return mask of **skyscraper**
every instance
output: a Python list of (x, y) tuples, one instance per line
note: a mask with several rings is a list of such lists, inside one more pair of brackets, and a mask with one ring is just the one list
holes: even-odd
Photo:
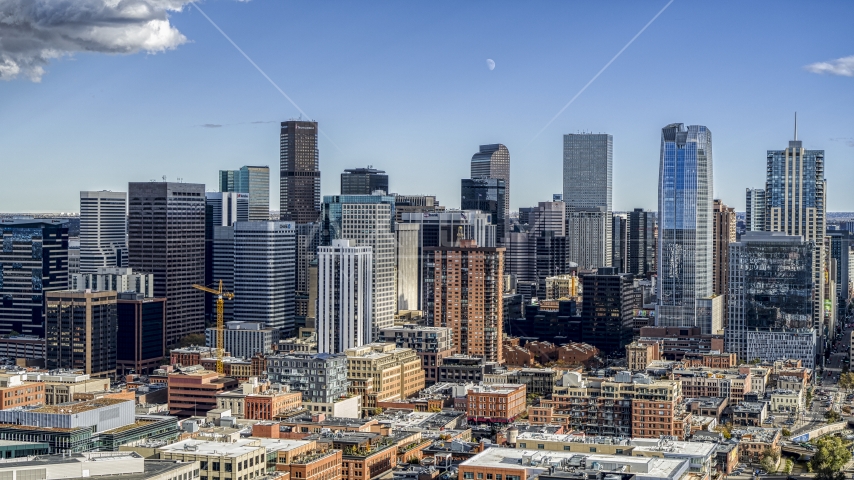
[(80, 273), (95, 273), (98, 267), (126, 267), (128, 259), (126, 234), (127, 194), (123, 192), (97, 191), (80, 191)]
[(248, 214), (249, 221), (267, 221), (270, 215), (269, 195), (270, 187), (268, 166), (244, 166), (237, 170), (220, 170), (220, 192), (233, 192), (247, 194)]
[(497, 243), (502, 243), (507, 232), (506, 190), (504, 179), (478, 177), (480, 178), (461, 179), (461, 210), (478, 210), (490, 214), (492, 222), (496, 227)]
[(541, 232), (548, 231), (554, 232), (555, 236), (565, 236), (566, 232), (566, 206), (564, 202), (560, 201), (554, 201), (550, 202), (538, 202), (536, 209), (532, 212), (531, 233), (536, 236), (539, 236)]
[(826, 227), (826, 181), (824, 177), (824, 150), (804, 150), (801, 141), (797, 139), (797, 126), (795, 126), (795, 140), (789, 142), (788, 147), (784, 150), (768, 150), (767, 155), (767, 173), (765, 193), (765, 231), (776, 232), (803, 236), (806, 241), (812, 242), (816, 251), (812, 257), (814, 284), (814, 327), (819, 328), (826, 320), (832, 324), (833, 319), (825, 319), (823, 298), (826, 263), (826, 256), (824, 239)]
[(237, 222), (234, 225), (234, 296), (233, 304), (235, 321), (264, 323), (267, 328), (279, 330), (285, 336), (290, 335), (294, 329), (295, 303), (296, 233), (293, 222), (275, 221)]
[(372, 248), (368, 246), (357, 246), (350, 239), (337, 239), (332, 241), (332, 245), (318, 247), (318, 288), (317, 319), (318, 353), (340, 353), (349, 348), (357, 347), (371, 342), (373, 337), (372, 304)]
[(607, 212), (612, 212), (613, 139), (611, 134), (585, 134), (565, 134), (563, 141), (563, 200), (569, 208), (595, 208), (604, 207)]
[(83, 373), (95, 377), (115, 377), (117, 350), (117, 295), (116, 291), (94, 292), (59, 291), (47, 293), (46, 338), (46, 367), (50, 369), (60, 369), (79, 370)]
[(473, 240), (462, 240), (459, 247), (434, 247), (425, 250), (424, 317), (427, 325), (452, 328), (453, 342), (458, 353), (480, 357), (489, 362), (502, 362), (503, 310), (504, 248), (478, 247)]
[(628, 233), (627, 262), (627, 272), (639, 276), (645, 276), (656, 271), (656, 262), (655, 258), (656, 248), (656, 220), (654, 212), (647, 212), (639, 207), (628, 213), (627, 226)]
[(563, 200), (566, 204), (568, 220), (567, 224), (571, 247), (570, 261), (575, 262), (584, 267), (597, 267), (610, 266), (612, 258), (612, 219), (613, 136), (606, 134), (583, 134), (564, 134), (563, 145)]
[(373, 335), (379, 335), (382, 329), (393, 325), (396, 311), (395, 282), (395, 238), (392, 228), (394, 216), (394, 198), (386, 195), (342, 195), (338, 196), (325, 196), (322, 213), (322, 241), (324, 245), (330, 245), (334, 239), (348, 239), (354, 242), (353, 246), (372, 246), (372, 309)]
[[(471, 163), (471, 179), (482, 178), (502, 179), (504, 188), (503, 216), (509, 215), (510, 211), (510, 157), (508, 148), (501, 144), (492, 144), (488, 145), (481, 145), (478, 152), (472, 156)], [(502, 238), (505, 232), (502, 231), (498, 233)], [(506, 225), (506, 218), (501, 219)], [(461, 207), (463, 210), (468, 209), (465, 207)]]
[(582, 340), (607, 354), (621, 353), (632, 340), (633, 310), (638, 307), (637, 294), (631, 275), (618, 273), (615, 267), (599, 268), (597, 274), (585, 274), (582, 278), (582, 297), (581, 322)]
[[(234, 292), (233, 273), (233, 224), (239, 221), (244, 222), (249, 220), (249, 194), (232, 191), (230, 192), (206, 192), (205, 197), (205, 284), (210, 286), (217, 285), (219, 281), (223, 281), (223, 291)], [(215, 321), (217, 297), (209, 296), (205, 301), (205, 318), (208, 323)], [(228, 301), (223, 304), (224, 319), (228, 321), (233, 319), (233, 302)]]
[(397, 287), (397, 310), (421, 310), (421, 269), (421, 258), (420, 254), (421, 238), (421, 223), (398, 223), (395, 228)]
[(728, 289), (728, 325), (725, 331), (725, 347), (727, 352), (736, 353), (741, 360), (746, 361), (757, 359), (768, 361), (794, 358), (803, 360), (806, 367), (813, 368), (815, 357), (816, 335), (813, 327), (813, 307), (814, 285), (812, 274), (812, 259), (815, 249), (811, 241), (804, 241), (801, 236), (787, 235), (781, 232), (747, 232), (738, 241), (730, 244), (730, 263)]
[(320, 180), (318, 138), (318, 123), (313, 121), (290, 120), (281, 123), (280, 148), (280, 215), (282, 220), (292, 220), (299, 224), (314, 222), (318, 220), (320, 212)]
[(720, 200), (713, 200), (713, 258), (712, 262), (713, 266), (713, 293), (716, 295), (726, 295), (727, 289), (729, 262), (729, 244), (736, 241), (736, 214), (734, 208), (729, 207)]
[(851, 279), (849, 275), (849, 271), (851, 267), (850, 257), (851, 247), (854, 243), (854, 236), (847, 230), (829, 230), (825, 233), (829, 238), (830, 244), (827, 254), (828, 259), (836, 261), (836, 276), (835, 280), (836, 284), (837, 303), (842, 309), (850, 298), (851, 286)]
[(186, 335), (204, 332), (204, 293), (196, 289), (192, 285), (205, 283), (205, 188), (203, 184), (160, 182), (131, 182), (129, 186), (128, 246), (130, 267), (136, 271), (154, 274), (154, 297), (167, 298), (167, 345), (173, 345)]
[(713, 179), (712, 174), (712, 133), (704, 126), (693, 125), (686, 127), (680, 123), (674, 123), (662, 128), (659, 180), (659, 236), (657, 257), (658, 265), (658, 300), (655, 323), (659, 326), (697, 326), (697, 301), (713, 295), (712, 267), (713, 243), (712, 206)]
[(381, 191), (385, 194), (388, 194), (388, 175), (384, 171), (375, 169), (370, 166), (366, 168), (347, 169), (341, 174), (340, 185), (340, 191), (341, 195), (370, 195), (377, 191)]
[(611, 265), (616, 268), (618, 273), (627, 273), (628, 267), (628, 215), (624, 213), (619, 214), (614, 214), (612, 218), (612, 233), (611, 252), (612, 258)]
[(13, 332), (44, 337), (45, 305), (45, 293), (52, 291), (68, 290), (68, 224), (67, 220), (0, 219), (0, 230), (3, 242), (0, 252), (0, 334), (6, 335)]
[(761, 189), (756, 189), (746, 188), (746, 203), (745, 226), (746, 231), (763, 231), (765, 228), (765, 211), (766, 207), (765, 190)]
[(166, 298), (146, 298), (141, 294), (133, 292), (118, 293), (117, 306), (117, 325), (116, 344), (117, 348), (116, 367), (120, 375), (132, 372), (138, 374), (150, 374), (154, 369), (159, 368), (165, 355), (165, 312)]

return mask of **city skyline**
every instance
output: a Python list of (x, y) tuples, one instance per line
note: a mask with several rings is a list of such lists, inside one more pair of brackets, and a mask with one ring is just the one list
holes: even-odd
[[(800, 113), (800, 135), (806, 148), (827, 151), (828, 211), (854, 211), (854, 190), (833, 187), (833, 179), (854, 177), (852, 120), (845, 110), (852, 79), (834, 72), (832, 60), (850, 56), (842, 23), (854, 7), (842, 3), (804, 11), (792, 3), (775, 3), (773, 9), (755, 5), (732, 16), (731, 7), (675, 2), (534, 142), (531, 137), (665, 4), (625, 4), (617, 14), (602, 15), (607, 6), (544, 4), (538, 9), (507, 5), (485, 10), (473, 4), (457, 8), (452, 19), (442, 14), (443, 6), (390, 7), (378, 15), (371, 8), (291, 6), (299, 21), (285, 20), (294, 35), (354, 34), (326, 30), (348, 15), (358, 17), (373, 33), (357, 33), (353, 42), (318, 42), (314, 48), (282, 52), (273, 25), (285, 6), (221, 2), (201, 5), (205, 12), (319, 124), (321, 195), (335, 194), (342, 170), (371, 164), (388, 172), (392, 193), (436, 195), (444, 206), (458, 206), (457, 179), (466, 178), (473, 147), (500, 142), (513, 152), (511, 210), (533, 205), (560, 191), (561, 135), (583, 131), (608, 133), (614, 136), (614, 211), (628, 211), (636, 207), (654, 210), (659, 128), (675, 121), (706, 125), (716, 132), (716, 197), (743, 212), (745, 189), (763, 186), (765, 151), (790, 141), (794, 110)], [(284, 100), (199, 13), (188, 6), (167, 18), (187, 41), (158, 55), (78, 55), (45, 63), (40, 84), (21, 76), (0, 84), (0, 140), (5, 144), (4, 157), (33, 167), (9, 171), (10, 188), (0, 193), (3, 212), (75, 212), (79, 190), (125, 191), (128, 182), (181, 178), (216, 190), (217, 171), (247, 164), (277, 166), (276, 124), (302, 114)], [(748, 26), (791, 18), (795, 13), (806, 22), (820, 22), (828, 28), (821, 38), (793, 38), (780, 30), (757, 37)], [(703, 78), (669, 69), (659, 51), (665, 44), (673, 57), (703, 49), (708, 68)], [(676, 90), (697, 89), (705, 94), (686, 103), (657, 92), (665, 72)], [(693, 32), (683, 18), (704, 18), (702, 36)], [(769, 82), (767, 71), (786, 77), (786, 82)], [(271, 182), (270, 205), (278, 205), (278, 191)], [(353, 48), (368, 53), (361, 60), (350, 59)], [(15, 185), (39, 185), (26, 196)], [(398, 46), (386, 46), (389, 34), (401, 39)], [(567, 46), (581, 40), (586, 48), (567, 50)], [(103, 164), (118, 161), (122, 168), (104, 169)], [(437, 28), (417, 27), (416, 17)], [(483, 65), (487, 57), (495, 61), (494, 71)], [(516, 28), (488, 29), (491, 22)], [(170, 81), (176, 73), (187, 82)], [(36, 140), (49, 135), (51, 143)]]

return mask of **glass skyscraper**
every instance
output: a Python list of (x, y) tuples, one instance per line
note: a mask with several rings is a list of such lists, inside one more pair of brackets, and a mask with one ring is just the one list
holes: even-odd
[(496, 231), (497, 241), (503, 244), (505, 236), (507, 232), (506, 189), (504, 180), (497, 178), (491, 178), (477, 177), (479, 178), (461, 179), (461, 210), (478, 210), (491, 215), (492, 222), (496, 225)]
[(713, 295), (712, 264), (713, 249), (712, 198), (713, 187), (712, 164), (712, 134), (705, 126), (674, 123), (662, 128), (659, 180), (659, 237), (657, 257), (658, 267), (658, 302), (656, 312), (656, 325), (661, 326), (697, 326), (697, 301)]
[(237, 170), (220, 170), (220, 192), (236, 192), (248, 194), (249, 221), (266, 221), (270, 219), (269, 202), (269, 166), (244, 166)]
[[(510, 160), (509, 151), (505, 145), (501, 144), (492, 144), (488, 145), (480, 145), (479, 152), (473, 155), (471, 161), (471, 179), (483, 178), (498, 179), (503, 180), (504, 193), (502, 214), (502, 218), (495, 220), (503, 225), (507, 225), (506, 218), (509, 214), (510, 210)], [(498, 233), (501, 242), (507, 231), (501, 228)], [(467, 207), (461, 207), (463, 210)]]

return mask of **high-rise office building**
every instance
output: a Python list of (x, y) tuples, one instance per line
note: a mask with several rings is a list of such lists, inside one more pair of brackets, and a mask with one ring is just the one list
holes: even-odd
[(130, 268), (108, 267), (99, 267), (95, 273), (85, 274), (69, 274), (69, 285), (68, 290), (81, 291), (89, 290), (98, 291), (133, 292), (142, 294), (146, 297), (154, 297), (153, 274), (136, 273)]
[(585, 274), (582, 278), (582, 297), (581, 322), (582, 340), (608, 355), (623, 352), (626, 346), (632, 342), (633, 310), (638, 307), (637, 292), (633, 285), (632, 275), (618, 273), (615, 267), (599, 268), (596, 274)]
[(92, 292), (59, 291), (46, 293), (46, 367), (51, 370), (58, 369), (79, 370), (90, 376), (112, 377), (116, 374), (117, 338), (117, 295), (116, 291)]
[(388, 194), (388, 176), (385, 171), (379, 170), (369, 166), (366, 168), (346, 169), (341, 175), (340, 184), (340, 191), (341, 195), (371, 195), (380, 190), (384, 194)]
[[(492, 144), (488, 145), (481, 145), (478, 152), (473, 155), (471, 161), (471, 179), (483, 178), (498, 179), (503, 180), (504, 194), (503, 202), (502, 217), (509, 216), (510, 210), (510, 157), (508, 148), (501, 144)], [(460, 206), (462, 210), (471, 209), (471, 207)], [(507, 224), (506, 218), (502, 218), (503, 224)], [(500, 237), (503, 237), (505, 231), (500, 231)]]
[(80, 273), (94, 273), (100, 267), (127, 267), (126, 217), (127, 211), (126, 203), (128, 195), (124, 192), (96, 191), (80, 191)]
[(693, 125), (685, 127), (682, 123), (674, 123), (662, 128), (659, 180), (659, 234), (657, 258), (658, 266), (658, 300), (656, 312), (656, 325), (661, 326), (697, 326), (697, 302), (712, 295), (713, 253), (712, 194), (713, 190), (712, 161), (712, 133), (704, 126)]
[(765, 190), (761, 189), (756, 189), (746, 188), (745, 231), (764, 231), (765, 227), (766, 200), (765, 195)]
[[(568, 219), (568, 235), (573, 246), (570, 260), (584, 267), (602, 267), (611, 265), (612, 225), (613, 136), (608, 134), (581, 133), (563, 135), (563, 200), (566, 204)], [(590, 231), (588, 227), (593, 227), (596, 231)], [(579, 252), (587, 252), (580, 256)]]
[(220, 193), (230, 192), (247, 194), (248, 221), (268, 221), (270, 217), (269, 193), (270, 189), (269, 172), (269, 166), (244, 166), (237, 170), (220, 170)]
[(373, 263), (371, 246), (356, 246), (354, 241), (347, 239), (335, 239), (330, 246), (322, 246), (318, 248), (318, 288), (317, 319), (318, 353), (340, 353), (349, 348), (357, 347), (372, 342), (374, 323), (372, 319), (372, 273)]
[(502, 362), (504, 253), (504, 248), (478, 247), (473, 240), (461, 240), (459, 247), (435, 247), (425, 249), (424, 308), (423, 314), (427, 325), (452, 328), (453, 340), (457, 353), (480, 357), (489, 362)]
[[(805, 150), (801, 141), (797, 139), (797, 125), (795, 131), (795, 140), (791, 141), (785, 150), (768, 150), (767, 155), (767, 173), (765, 193), (765, 231), (776, 232), (803, 236), (806, 241), (812, 242), (816, 251), (812, 257), (814, 284), (814, 327), (819, 329), (826, 321), (832, 325), (833, 319), (824, 319), (824, 284), (826, 264), (826, 256), (824, 239), (826, 227), (826, 181), (824, 177), (824, 150)], [(817, 333), (822, 336), (823, 331)]]
[(835, 271), (836, 275), (835, 281), (836, 285), (837, 303), (840, 308), (847, 304), (851, 297), (851, 277), (848, 275), (851, 268), (850, 258), (851, 246), (854, 245), (854, 236), (847, 230), (829, 230), (825, 233), (829, 239), (829, 247), (827, 253), (828, 259), (835, 261), (836, 265)]
[(563, 200), (569, 208), (598, 208), (603, 207), (608, 212), (612, 212), (613, 141), (613, 137), (609, 134), (584, 134), (564, 134), (563, 143)]
[(595, 268), (611, 266), (612, 256), (611, 234), (612, 214), (603, 207), (597, 208), (580, 208), (568, 208), (567, 217), (567, 234), (569, 246), (569, 261), (575, 263), (582, 268)]
[(205, 294), (191, 285), (205, 283), (205, 193), (203, 184), (160, 182), (131, 182), (129, 186), (128, 248), (129, 254), (129, 266), (136, 271), (154, 274), (154, 297), (167, 298), (167, 345), (172, 345), (188, 334), (203, 333), (205, 318)]
[(492, 222), (496, 227), (497, 244), (501, 244), (508, 230), (507, 224), (506, 197), (505, 183), (502, 178), (482, 178), (461, 179), (461, 210), (478, 210), (490, 214)]
[(313, 121), (290, 120), (281, 123), (280, 146), (280, 214), (282, 220), (291, 220), (299, 224), (303, 224), (317, 221), (320, 213), (320, 180), (318, 138), (318, 123)]
[(617, 269), (618, 273), (627, 273), (628, 269), (628, 215), (624, 213), (619, 214), (614, 214), (612, 218), (611, 265)]
[(537, 294), (539, 298), (546, 298), (546, 279), (558, 275), (569, 273), (568, 246), (568, 240), (566, 236), (559, 236), (553, 231), (546, 230), (541, 232), (538, 236), (533, 238), (529, 237), (529, 241), (533, 241), (534, 260), (532, 263), (536, 271), (532, 275), (537, 284)]
[(656, 271), (656, 262), (655, 258), (657, 233), (656, 222), (656, 216), (654, 212), (647, 212), (639, 207), (628, 213), (627, 226), (628, 233), (627, 264), (627, 273), (631, 273), (636, 276), (646, 276)]
[(537, 208), (531, 212), (530, 232), (537, 237), (541, 232), (548, 231), (554, 232), (555, 236), (565, 236), (566, 232), (566, 204), (561, 201), (554, 201), (550, 202), (539, 202)]
[(782, 232), (746, 232), (739, 241), (730, 244), (730, 263), (728, 289), (728, 325), (725, 331), (725, 350), (737, 354), (740, 360), (751, 361), (758, 358), (763, 361), (772, 361), (780, 359), (801, 359), (808, 368), (813, 368), (815, 361), (816, 334), (813, 328), (813, 312), (814, 282), (812, 275), (812, 257), (815, 253), (814, 245), (800, 236), (788, 235)]
[(444, 211), (445, 207), (440, 205), (436, 197), (431, 195), (404, 195), (391, 193), (395, 200), (396, 221), (400, 222), (404, 213), (431, 213)]
[[(249, 220), (249, 194), (233, 191), (227, 192), (206, 192), (205, 197), (205, 285), (215, 287), (222, 279), (224, 291), (234, 292), (233, 275), (233, 234), (232, 227), (234, 223), (239, 221), (244, 222)], [(205, 301), (205, 318), (208, 323), (215, 321), (217, 299), (210, 295)], [(233, 317), (232, 302), (228, 301), (223, 306), (224, 318), (230, 321)], [(220, 171), (222, 181), (222, 174), (230, 171)], [(240, 171), (233, 171), (239, 177)], [(226, 238), (228, 243), (222, 243)]]
[(726, 295), (727, 291), (729, 260), (728, 261), (729, 244), (736, 241), (736, 214), (734, 208), (726, 206), (721, 200), (714, 200), (712, 216), (713, 222), (713, 254), (712, 258), (713, 274), (713, 294), (718, 295)]
[(296, 255), (295, 328), (305, 327), (311, 319), (315, 318), (314, 310), (317, 291), (317, 278), (316, 271), (312, 272), (312, 268), (316, 269), (317, 248), (321, 243), (321, 222), (296, 225)]
[(117, 304), (116, 367), (119, 374), (126, 374), (131, 372), (139, 374), (149, 374), (155, 369), (160, 367), (166, 352), (166, 333), (165, 326), (166, 298), (147, 298), (143, 295), (135, 292), (118, 293)]
[(237, 222), (233, 225), (234, 231), (234, 284), (233, 317), (235, 321), (263, 323), (268, 328), (279, 330), (285, 336), (290, 335), (294, 329), (295, 304), (296, 232), (293, 222), (274, 221), (253, 222)]
[(396, 311), (395, 282), (395, 239), (392, 227), (394, 216), (394, 198), (386, 195), (341, 195), (339, 196), (325, 196), (322, 211), (322, 236), (324, 245), (329, 245), (333, 239), (348, 239), (355, 242), (354, 246), (372, 246), (372, 309), (373, 335), (379, 335), (380, 331), (393, 325)]
[(52, 291), (68, 290), (68, 222), (62, 220), (8, 219), (0, 219), (0, 230), (3, 242), (0, 252), (0, 313), (0, 334), (8, 335), (13, 332), (44, 337), (45, 293)]
[(397, 310), (420, 310), (421, 264), (420, 248), (421, 240), (421, 223), (398, 223), (395, 227), (397, 287)]
[(416, 223), (420, 225), (421, 234), (420, 241), (420, 247), (458, 246), (460, 238), (473, 239), (480, 245), (490, 247), (496, 246), (496, 227), (492, 222), (491, 214), (473, 210), (449, 210), (440, 212), (418, 213), (405, 213), (401, 215), (400, 223)]

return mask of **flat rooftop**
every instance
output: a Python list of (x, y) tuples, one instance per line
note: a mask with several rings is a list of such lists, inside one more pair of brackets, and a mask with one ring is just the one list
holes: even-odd
[(27, 411), (27, 413), (65, 414), (75, 414), (100, 408), (107, 407), (127, 402), (132, 402), (131, 400), (107, 398), (101, 398), (82, 402), (66, 403), (54, 405), (46, 405)]
[(262, 447), (257, 440), (243, 440), (233, 443), (193, 440), (186, 440), (158, 448), (158, 452), (173, 454), (185, 454), (234, 457), (237, 457), (252, 453)]
[[(625, 465), (627, 471), (635, 474), (638, 480), (678, 480), (689, 469), (687, 460), (652, 457), (636, 457), (620, 455), (578, 454), (580, 453), (544, 451), (504, 448), (497, 447), (487, 449), (461, 464), (461, 468), (467, 466), (525, 470), (537, 472), (547, 471), (550, 465), (558, 465), (571, 459), (576, 462), (584, 458), (588, 466), (597, 461), (606, 470), (610, 470), (609, 465), (613, 465), (615, 470)], [(531, 465), (522, 465), (523, 457), (531, 459)]]

